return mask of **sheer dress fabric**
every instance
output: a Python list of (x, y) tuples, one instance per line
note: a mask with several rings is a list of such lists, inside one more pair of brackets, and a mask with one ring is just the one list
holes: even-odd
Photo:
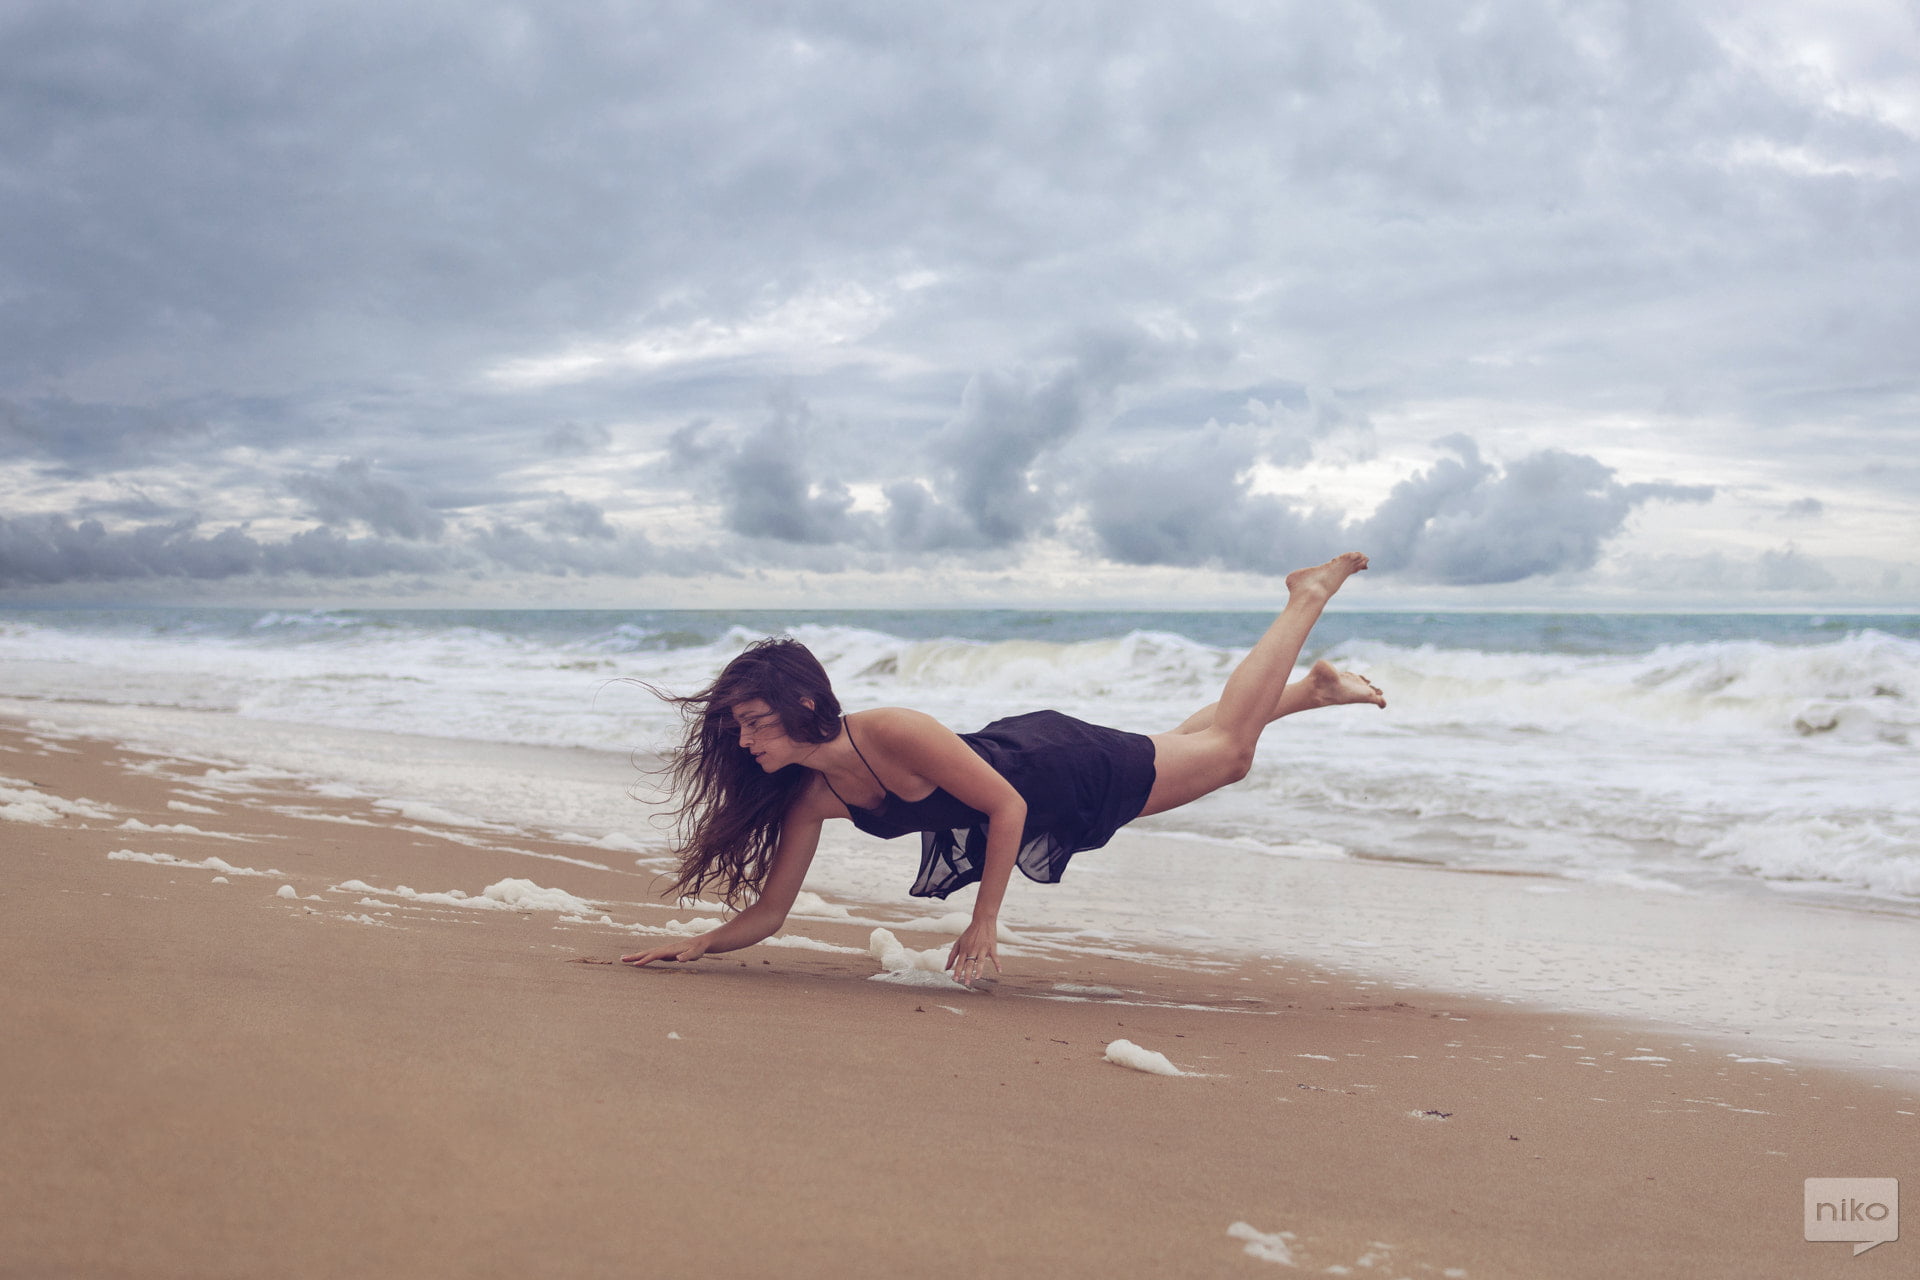
[[(978, 732), (959, 736), (1014, 787), (1027, 803), (1027, 816), (1016, 864), (1029, 879), (1045, 883), (1058, 882), (1074, 853), (1102, 847), (1144, 808), (1155, 778), (1153, 741), (1145, 735), (1094, 725), (1056, 711), (1044, 710), (995, 721)], [(940, 788), (918, 801), (905, 801), (883, 787), (882, 803), (870, 810), (844, 802), (856, 828), (887, 840), (917, 831), (923, 836), (920, 870), (909, 892), (914, 896), (943, 898), (981, 878), (985, 859), (987, 817)]]

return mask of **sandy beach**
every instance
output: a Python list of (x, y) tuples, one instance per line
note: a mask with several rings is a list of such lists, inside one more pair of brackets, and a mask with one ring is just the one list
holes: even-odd
[[(875, 981), (874, 926), (923, 951), (951, 936), (903, 926), (913, 908), (837, 903), (782, 930), (792, 942), (642, 972), (610, 962), (706, 911), (675, 908), (633, 851), (453, 824), (285, 780), (238, 777), (222, 763), (145, 752), (16, 720), (0, 721), (5, 904), (0, 1273), (9, 1276), (1002, 1275), (1595, 1277), (1906, 1275), (1911, 1243), (1888, 1242), (1855, 1259), (1845, 1243), (1802, 1240), (1803, 1178), (1906, 1177), (1919, 1186), (1920, 1108), (1911, 1075), (1818, 1067), (1719, 1037), (1381, 982), (1299, 959), (1069, 954), (1036, 933), (1006, 948), (1006, 973), (979, 991)], [(1146, 1074), (1105, 1059), (1121, 1038), (1165, 1056), (1183, 1075)]]

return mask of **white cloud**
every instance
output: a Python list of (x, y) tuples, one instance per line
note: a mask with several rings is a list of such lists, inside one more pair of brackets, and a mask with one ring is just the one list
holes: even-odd
[(768, 301), (736, 322), (700, 316), (681, 323), (648, 327), (629, 339), (582, 344), (556, 353), (507, 359), (486, 370), (484, 380), (510, 390), (533, 390), (624, 373), (661, 371), (684, 365), (753, 359), (776, 359), (787, 370), (827, 367), (848, 348), (873, 334), (891, 316), (892, 308), (878, 295), (857, 284), (844, 284)]
[(1756, 69), (1784, 92), (1793, 93), (1835, 112), (1893, 126), (1920, 140), (1920, 17), (1906, 0), (1824, 0), (1816, 5), (1794, 0), (1725, 0), (1705, 7), (1711, 28), (1738, 60)]

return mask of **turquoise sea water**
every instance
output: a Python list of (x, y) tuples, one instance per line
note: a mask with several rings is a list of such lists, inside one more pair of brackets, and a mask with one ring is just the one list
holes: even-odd
[[(1274, 615), (1255, 612), (1123, 612), (1018, 610), (385, 610), (289, 611), (221, 608), (134, 608), (126, 609), (0, 609), (0, 624), (86, 635), (248, 638), (257, 642), (321, 642), (379, 631), (431, 634), (460, 630), (550, 645), (598, 645), (658, 650), (712, 644), (736, 628), (766, 635), (797, 627), (856, 627), (914, 640), (950, 637), (984, 641), (1029, 640), (1062, 643), (1121, 637), (1136, 631), (1173, 633), (1206, 645), (1245, 646), (1257, 639)], [(1315, 644), (1324, 647), (1355, 638), (1401, 645), (1537, 653), (1636, 653), (1664, 645), (1747, 640), (1786, 645), (1819, 644), (1865, 630), (1920, 641), (1920, 615), (1790, 614), (1363, 612), (1328, 612), (1315, 632)]]

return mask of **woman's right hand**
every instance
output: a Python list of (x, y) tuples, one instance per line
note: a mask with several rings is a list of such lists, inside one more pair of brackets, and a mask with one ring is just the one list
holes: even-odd
[(623, 956), (620, 961), (637, 967), (659, 960), (689, 962), (699, 960), (709, 950), (711, 934), (703, 934), (689, 940), (678, 941), (646, 951)]

